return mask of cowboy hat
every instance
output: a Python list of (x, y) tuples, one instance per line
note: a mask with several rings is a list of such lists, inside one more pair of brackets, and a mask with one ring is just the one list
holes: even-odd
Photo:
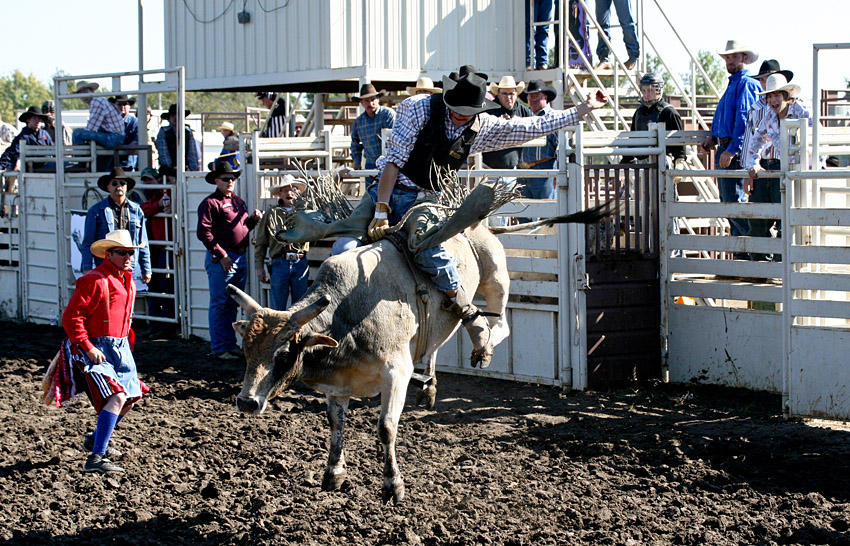
[(737, 53), (743, 53), (748, 57), (746, 64), (753, 64), (758, 58), (758, 52), (754, 49), (736, 40), (728, 40), (724, 51), (719, 51), (717, 52), (719, 56), (729, 55)]
[(282, 188), (293, 186), (297, 187), (298, 193), (303, 193), (307, 190), (307, 185), (305, 180), (301, 178), (297, 178), (290, 174), (285, 174), (278, 184), (272, 185), (269, 190), (270, 195), (274, 196), (278, 194)]
[(406, 87), (406, 91), (408, 95), (414, 95), (424, 91), (430, 93), (438, 93), (442, 91), (440, 88), (435, 87), (434, 83), (431, 78), (425, 77), (424, 76), (417, 79), (415, 86), (410, 86)]
[(113, 167), (113, 169), (107, 174), (100, 177), (97, 182), (98, 187), (103, 191), (108, 192), (108, 184), (115, 179), (127, 181), (127, 192), (133, 189), (136, 183), (134, 179), (127, 176), (121, 167)]
[[(171, 104), (167, 112), (163, 112), (161, 115), (161, 119), (165, 120), (169, 118), (169, 117), (173, 115), (177, 115), (177, 104)], [(188, 117), (191, 113), (187, 108), (184, 112), (184, 117)]]
[(125, 94), (121, 94), (109, 98), (108, 101), (114, 104), (128, 104), (132, 106), (136, 103), (136, 98), (132, 98)]
[(780, 70), (780, 65), (778, 61), (774, 59), (766, 60), (762, 63), (758, 73), (752, 77), (759, 79), (774, 74), (780, 74), (784, 75), (787, 81), (791, 81), (793, 78), (793, 72), (789, 70)]
[(476, 67), (472, 65), (462, 65), (457, 72), (451, 72), (448, 77), (454, 81), (457, 81), (461, 78), (469, 74), (474, 74), (483, 79), (486, 80), (488, 79), (488, 75), (482, 72), (478, 72)]
[(45, 122), (48, 118), (47, 114), (41, 112), (41, 109), (35, 106), (32, 106), (22, 113), (18, 119), (25, 124), (31, 117), (36, 116), (43, 119), (41, 120)]
[(756, 93), (759, 95), (766, 95), (773, 92), (786, 91), (791, 98), (799, 96), (801, 89), (800, 85), (793, 84), (789, 84), (784, 75), (776, 73), (778, 74), (769, 75), (765, 83), (764, 90), (765, 91)]
[(94, 82), (89, 82), (82, 80), (77, 82), (76, 89), (73, 93), (81, 93), (85, 91), (94, 92), (99, 88), (99, 84)]
[(352, 98), (359, 101), (359, 100), (371, 98), (375, 97), (380, 98), (386, 95), (386, 90), (377, 91), (373, 84), (367, 83), (360, 88), (360, 92), (359, 96), (353, 96)]
[(135, 249), (141, 248), (142, 245), (134, 245), (129, 231), (119, 229), (107, 233), (104, 239), (93, 242), (90, 248), (91, 254), (99, 258), (104, 258), (107, 251), (114, 248)]
[(453, 81), (447, 76), (443, 78), (443, 102), (451, 110), (463, 116), (471, 116), (500, 106), (486, 98), (486, 80), (472, 73)]
[(557, 91), (551, 86), (545, 84), (542, 80), (536, 79), (538, 80), (531, 80), (528, 85), (525, 91), (520, 95), (520, 99), (526, 102), (528, 94), (537, 92), (541, 92), (545, 94), (548, 102), (554, 101), (557, 96)]
[(232, 122), (223, 122), (223, 123), (215, 129), (218, 130), (226, 130), (231, 132), (235, 132), (235, 128)]
[(525, 83), (521, 81), (517, 84), (513, 76), (508, 75), (502, 77), (498, 84), (494, 83), (490, 83), (489, 91), (495, 96), (498, 95), (499, 89), (504, 89), (515, 88), (518, 94), (523, 92), (525, 87)]
[(41, 108), (41, 112), (44, 114), (55, 113), (55, 104), (53, 100), (45, 100), (42, 104)]
[(215, 161), (212, 169), (205, 177), (206, 182), (210, 184), (216, 184), (215, 179), (219, 176), (226, 173), (231, 174), (238, 179), (242, 171), (234, 170), (229, 162), (225, 161)]

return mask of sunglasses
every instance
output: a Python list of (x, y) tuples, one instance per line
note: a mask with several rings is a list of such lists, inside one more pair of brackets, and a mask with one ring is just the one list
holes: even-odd
[(111, 249), (107, 252), (124, 257), (129, 256), (134, 256), (135, 252), (135, 250), (115, 249)]
[(234, 181), (237, 179), (234, 177), (221, 177), (218, 179), (225, 182), (229, 182)]
[(115, 186), (125, 186), (127, 185), (127, 181), (125, 180), (112, 180), (110, 183), (110, 185)]

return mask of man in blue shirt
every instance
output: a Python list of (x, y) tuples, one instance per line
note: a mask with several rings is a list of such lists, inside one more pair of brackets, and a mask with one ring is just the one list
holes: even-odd
[[(740, 170), (742, 166), (742, 148), (746, 127), (747, 114), (751, 107), (757, 100), (761, 87), (759, 83), (751, 77), (746, 65), (754, 63), (758, 58), (758, 53), (753, 49), (735, 40), (728, 40), (725, 50), (717, 52), (725, 62), (730, 75), (728, 85), (718, 105), (713, 118), (711, 134), (702, 144), (703, 150), (710, 151), (716, 147), (716, 169), (729, 170)], [(747, 202), (747, 197), (744, 188), (744, 178), (717, 178), (721, 202)], [(748, 220), (729, 217), (731, 236), (745, 236), (749, 230)], [(735, 253), (734, 259), (748, 259), (747, 253)]]
[[(19, 121), (23, 122), (25, 125), (19, 134), (14, 138), (9, 146), (0, 158), (0, 171), (14, 170), (20, 155), (20, 143), (23, 142), (30, 146), (53, 146), (54, 142), (48, 133), (42, 128), (47, 118), (47, 114), (42, 114), (37, 107), (33, 106), (19, 116)], [(24, 167), (22, 164), (21, 168), (23, 171)]]
[(391, 109), (380, 105), (379, 99), (385, 95), (385, 91), (378, 92), (372, 84), (365, 84), (361, 88), (359, 97), (355, 97), (360, 103), (364, 110), (354, 121), (351, 131), (351, 153), (354, 169), (376, 169), (376, 159), (382, 154), (381, 137), (381, 131), (385, 128), (392, 129), (395, 115)]
[[(559, 139), (558, 132), (553, 132), (546, 136), (546, 145), (537, 147), (523, 147), (521, 153), (521, 161), (518, 166), (521, 169), (553, 169), (556, 165), (556, 156)], [(542, 80), (532, 80), (529, 84), (526, 95), (521, 96), (528, 104), (533, 114), (539, 116), (546, 115), (551, 109), (550, 103), (555, 100), (557, 93), (553, 87), (545, 84)], [(550, 177), (545, 178), (520, 178), (522, 196), (532, 199), (556, 199), (554, 180)]]
[[(130, 113), (131, 107), (136, 103), (136, 99), (122, 94), (108, 99), (119, 111), (124, 122), (125, 134), (124, 145), (136, 144), (138, 139), (138, 118)], [(121, 167), (125, 170), (133, 171), (137, 170), (138, 160), (138, 156), (134, 154), (121, 159)]]

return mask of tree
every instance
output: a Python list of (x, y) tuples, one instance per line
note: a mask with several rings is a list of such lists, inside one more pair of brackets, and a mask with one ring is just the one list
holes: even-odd
[[(726, 87), (727, 73), (725, 65), (717, 55), (706, 50), (699, 50), (697, 57), (698, 61), (702, 66), (712, 82), (721, 94)], [(701, 73), (697, 69), (696, 74), (696, 89), (697, 95), (713, 95), (713, 92)], [(685, 73), (681, 75), (686, 85), (686, 91), (690, 92), (691, 80), (691, 73)]]
[(660, 58), (654, 55), (648, 53), (646, 58), (647, 72), (659, 74), (663, 77), (665, 82), (663, 92), (666, 97), (677, 92), (673, 83), (670, 75), (661, 62)]
[(6, 122), (16, 119), (15, 110), (25, 110), (32, 105), (41, 108), (42, 103), (53, 96), (52, 91), (49, 86), (38, 80), (32, 73), (25, 75), (19, 70), (15, 70), (7, 76), (0, 78), (0, 114)]

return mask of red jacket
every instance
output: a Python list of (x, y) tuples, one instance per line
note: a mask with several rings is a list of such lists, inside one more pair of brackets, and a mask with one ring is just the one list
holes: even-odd
[(166, 221), (170, 219), (161, 217), (158, 218), (154, 216), (163, 210), (160, 203), (164, 195), (168, 193), (170, 199), (170, 192), (167, 190), (160, 190), (153, 194), (146, 202), (141, 204), (141, 207), (145, 216), (150, 221), (146, 223), (150, 227), (149, 236), (150, 239), (161, 241), (169, 240), (173, 239), (173, 235), (168, 237), (166, 233)]
[[(130, 336), (130, 325), (136, 292), (135, 284), (130, 271), (121, 271), (107, 259), (102, 264), (76, 281), (76, 289), (63, 314), (62, 323), (70, 341), (81, 346), (85, 351), (89, 351), (94, 347), (89, 338), (108, 336), (119, 338)], [(105, 291), (108, 287), (109, 298), (108, 307), (105, 301)]]

